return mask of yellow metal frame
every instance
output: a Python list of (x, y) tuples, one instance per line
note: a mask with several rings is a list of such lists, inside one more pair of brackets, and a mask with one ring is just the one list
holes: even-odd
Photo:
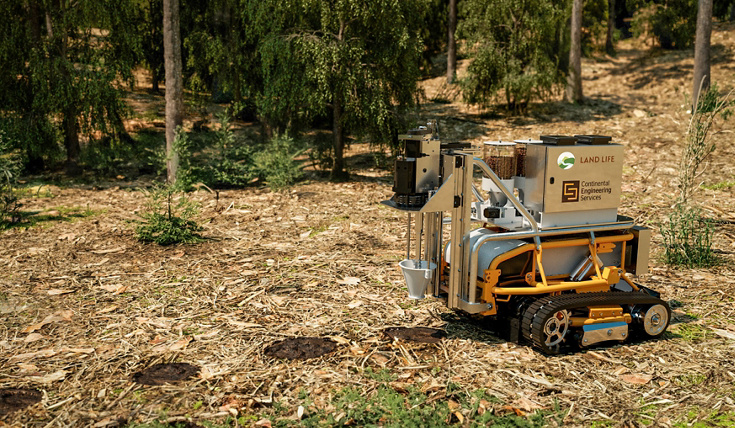
[[(534, 244), (526, 244), (495, 258), (484, 273), (483, 280), (477, 283), (483, 289), (481, 297), (483, 301), (491, 303), (508, 301), (512, 295), (558, 294), (564, 291), (589, 292), (608, 291), (609, 287), (622, 279), (637, 291), (638, 287), (625, 274), (625, 259), (626, 243), (635, 237), (632, 233), (625, 234), (592, 238), (578, 238), (566, 240), (558, 240), (541, 243), (538, 247)], [(571, 282), (563, 280), (569, 275), (546, 276), (543, 266), (543, 249), (565, 248), (588, 245), (596, 274), (587, 280)], [(533, 251), (531, 271), (527, 273), (524, 279), (528, 286), (522, 287), (513, 287), (503, 286), (499, 284), (500, 271), (498, 267), (501, 263), (527, 252)], [(621, 266), (600, 266), (596, 259), (598, 254), (612, 252), (618, 242), (621, 246)], [(507, 281), (504, 285), (509, 285), (523, 281), (523, 279)]]

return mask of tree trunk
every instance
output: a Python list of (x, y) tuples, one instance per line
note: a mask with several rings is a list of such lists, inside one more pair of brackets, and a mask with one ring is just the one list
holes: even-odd
[(151, 74), (152, 92), (157, 93), (160, 91), (159, 85), (160, 81), (160, 77), (158, 71), (154, 68), (156, 67), (151, 67)]
[(62, 122), (64, 134), (64, 142), (67, 158), (65, 168), (67, 173), (71, 175), (77, 175), (81, 172), (79, 167), (80, 145), (78, 133), (77, 118), (77, 110), (72, 104), (64, 110)]
[(693, 108), (693, 112), (697, 105), (700, 89), (705, 92), (709, 88), (710, 82), (710, 45), (712, 14), (713, 4), (713, 0), (699, 0), (699, 5), (697, 17), (697, 23), (695, 49), (695, 57), (692, 98)]
[(448, 13), (448, 36), (447, 67), (447, 83), (452, 85), (456, 76), (456, 43), (455, 36), (457, 21), (457, 0), (449, 0)]
[(344, 148), (343, 127), (341, 122), (342, 110), (341, 101), (336, 94), (333, 101), (333, 132), (334, 154), (334, 161), (331, 175), (332, 179), (339, 180), (344, 179), (346, 175), (344, 169)]
[(613, 36), (614, 38), (615, 16), (615, 0), (608, 0), (608, 16), (607, 23), (606, 48), (606, 52), (610, 55), (615, 55), (615, 50)]
[(569, 68), (569, 74), (567, 80), (567, 85), (565, 93), (565, 100), (569, 102), (581, 102), (583, 98), (581, 74), (581, 30), (582, 20), (583, 0), (574, 0), (571, 21), (571, 42)]
[(179, 157), (174, 147), (177, 129), (181, 126), (183, 119), (183, 97), (182, 64), (180, 32), (179, 0), (163, 0), (164, 55), (165, 75), (166, 125), (167, 180), (169, 184), (175, 184), (179, 163)]

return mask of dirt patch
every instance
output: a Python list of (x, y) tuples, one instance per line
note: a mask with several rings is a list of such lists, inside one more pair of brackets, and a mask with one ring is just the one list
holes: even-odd
[(0, 390), (0, 415), (8, 414), (15, 411), (20, 410), (37, 403), (41, 401), (42, 397), (41, 392), (35, 389), (21, 388), (4, 388)]
[(133, 375), (133, 381), (139, 384), (148, 385), (160, 385), (185, 380), (197, 374), (201, 369), (188, 363), (161, 363), (150, 367)]
[(383, 333), (388, 337), (392, 339), (399, 339), (422, 343), (437, 343), (447, 336), (445, 331), (437, 329), (425, 327), (393, 327), (384, 330)]
[(333, 352), (337, 348), (337, 343), (329, 339), (325, 339), (316, 337), (300, 337), (287, 339), (274, 343), (267, 347), (264, 352), (266, 356), (277, 358), (288, 359), (292, 360), (299, 359), (307, 359), (316, 358)]

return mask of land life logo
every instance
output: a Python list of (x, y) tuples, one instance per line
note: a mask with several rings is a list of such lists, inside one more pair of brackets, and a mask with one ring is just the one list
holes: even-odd
[(573, 153), (569, 152), (563, 152), (558, 156), (557, 162), (559, 167), (565, 170), (569, 169), (573, 167), (575, 163), (575, 157)]
[(562, 186), (562, 203), (571, 202), (579, 202), (580, 196), (580, 180), (574, 181), (563, 181)]

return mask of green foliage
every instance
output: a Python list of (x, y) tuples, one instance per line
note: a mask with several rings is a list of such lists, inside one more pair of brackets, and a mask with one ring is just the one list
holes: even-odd
[(519, 2), (512, 0), (489, 2), (482, 0), (467, 0), (459, 3), (462, 20), (458, 27), (460, 37), (464, 38), (473, 59), (468, 69), (468, 75), (461, 83), (465, 100), (470, 103), (488, 106), (497, 96), (499, 92), (503, 92), (509, 109), (522, 112), (531, 100), (547, 96), (556, 88), (565, 82), (565, 72), (568, 55), (568, 41), (566, 1), (561, 3), (538, 0)]
[(82, 148), (80, 159), (85, 168), (103, 176), (112, 176), (142, 173), (156, 173), (161, 167), (161, 156), (159, 152), (165, 143), (165, 134), (152, 131), (142, 131), (133, 139), (120, 140), (115, 138), (105, 137), (99, 140), (95, 139), (90, 140)]
[[(28, 159), (44, 156), (58, 149), (58, 136), (63, 134), (68, 147), (78, 151), (78, 134), (89, 135), (98, 131), (106, 135), (116, 135), (123, 132), (122, 119), (126, 112), (118, 82), (131, 82), (132, 68), (137, 61), (138, 42), (133, 19), (135, 8), (130, 0), (84, 0), (73, 2), (48, 2), (17, 0), (0, 1), (0, 14), (13, 19), (0, 19), (0, 31), (3, 35), (0, 51), (4, 70), (0, 77), (0, 112), (23, 137), (21, 149), (26, 151)], [(66, 154), (71, 157), (79, 155), (73, 151)]]
[(719, 260), (712, 250), (712, 238), (715, 230), (712, 222), (702, 217), (700, 210), (681, 204), (677, 204), (670, 213), (667, 222), (661, 225), (660, 230), (664, 243), (664, 261), (669, 264), (691, 267), (708, 267), (717, 264)]
[(448, 400), (433, 400), (417, 388), (411, 387), (403, 394), (386, 385), (382, 385), (368, 395), (356, 388), (346, 388), (336, 392), (331, 403), (335, 410), (329, 412), (311, 407), (307, 398), (305, 404), (310, 410), (300, 422), (274, 418), (275, 426), (288, 426), (295, 424), (305, 427), (335, 426), (339, 425), (399, 427), (441, 427), (454, 426), (456, 422), (455, 412), (461, 413), (465, 419), (464, 426), (479, 427), (487, 426), (502, 427), (545, 427), (547, 418), (558, 419), (563, 418), (563, 412), (557, 408), (549, 412), (537, 412), (526, 418), (513, 414), (499, 415), (489, 409), (480, 411), (480, 404), (483, 400), (488, 403), (498, 402), (496, 398), (479, 389), (469, 394), (455, 393), (449, 397), (454, 403), (451, 409)]
[(721, 97), (717, 84), (713, 83), (707, 91), (701, 91), (691, 118), (686, 137), (686, 143), (679, 168), (679, 202), (686, 204), (696, 186), (696, 181), (701, 173), (706, 161), (716, 148), (709, 135), (712, 128), (716, 123), (718, 117), (727, 120), (731, 114), (729, 107), (734, 103), (730, 99), (730, 94)]
[(255, 33), (252, 28), (251, 15), (247, 12), (259, 3), (252, 0), (219, 0), (210, 2), (186, 2), (182, 10), (182, 37), (184, 41), (185, 67), (186, 80), (190, 83), (195, 81), (212, 94), (212, 100), (219, 103), (232, 101), (241, 102), (258, 90), (261, 82), (260, 75), (260, 61), (257, 55)]
[(269, 186), (273, 190), (279, 190), (289, 186), (296, 182), (302, 175), (301, 166), (294, 158), (299, 154), (294, 152), (295, 143), (293, 139), (287, 136), (275, 136), (264, 149), (258, 152), (253, 155), (253, 167), (255, 174)]
[[(221, 188), (246, 186), (255, 176), (253, 155), (254, 147), (251, 141), (236, 135), (232, 128), (229, 115), (224, 113), (219, 116), (219, 124), (213, 133), (201, 143), (208, 146), (201, 150), (195, 158), (191, 156), (192, 147), (193, 143), (189, 142), (185, 151), (191, 165), (188, 181), (192, 184), (196, 182), (202, 182), (211, 187)], [(186, 155), (182, 154), (182, 158)]]
[[(187, 190), (200, 183), (215, 188), (243, 187), (259, 179), (275, 191), (294, 184), (302, 175), (302, 164), (294, 159), (302, 152), (294, 139), (286, 136), (277, 136), (265, 144), (255, 144), (253, 140), (233, 131), (228, 114), (221, 114), (219, 118), (219, 124), (214, 132), (195, 134), (187, 133), (179, 130), (173, 148), (178, 152), (180, 159), (176, 188), (182, 190)], [(161, 159), (161, 164), (165, 164), (165, 159)]]
[(9, 139), (4, 131), (0, 128), (0, 229), (4, 229), (7, 225), (18, 221), (18, 210), (21, 206), (15, 186), (17, 175), (19, 171), (19, 157), (16, 152), (12, 149), (13, 144)]
[(604, 51), (607, 33), (608, 5), (608, 0), (588, 0), (584, 2), (582, 29), (582, 53), (586, 56), (596, 51)]
[(252, 21), (260, 39), (258, 53), (262, 63), (263, 86), (255, 101), (261, 115), (276, 132), (290, 131), (317, 118), (331, 118), (335, 141), (335, 170), (340, 170), (342, 163), (341, 142), (346, 132), (361, 136), (368, 135), (375, 141), (392, 141), (397, 134), (402, 113), (414, 104), (418, 91), (419, 65), (422, 49), (419, 36), (422, 14), (426, 0), (380, 0), (365, 2), (354, 0), (296, 0), (290, 1), (268, 0), (259, 2), (251, 11)]
[(693, 44), (696, 31), (696, 18), (698, 5), (697, 0), (667, 0), (663, 1), (641, 0), (628, 0), (629, 8), (637, 10), (633, 18), (632, 27), (633, 33), (636, 37), (641, 35), (650, 34), (656, 38), (663, 49), (684, 49), (689, 47)]
[(203, 240), (199, 233), (202, 229), (194, 219), (198, 212), (197, 204), (188, 199), (186, 194), (171, 186), (163, 186), (147, 192), (145, 209), (139, 215), (143, 220), (138, 222), (135, 232), (136, 238), (143, 242), (151, 242), (161, 245), (169, 245), (183, 243), (197, 243)]

